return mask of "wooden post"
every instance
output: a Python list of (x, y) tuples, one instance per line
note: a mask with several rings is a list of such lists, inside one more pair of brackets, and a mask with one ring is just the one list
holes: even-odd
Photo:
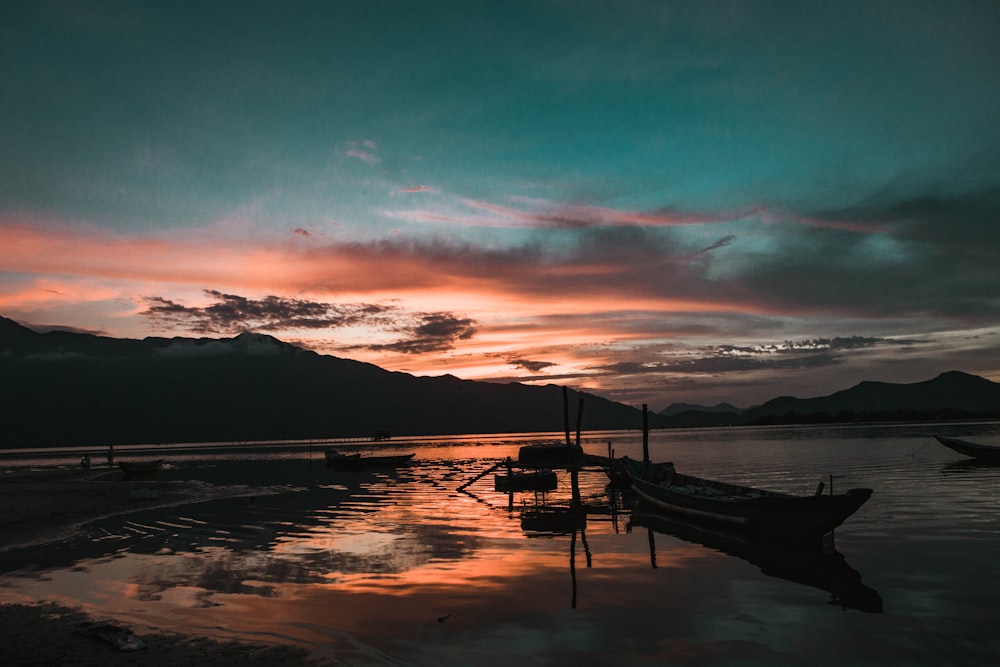
[(513, 463), (512, 458), (508, 456), (506, 460), (506, 464), (508, 485), (508, 512), (513, 512), (513, 502), (514, 494), (513, 489), (514, 485), (513, 474)]
[(584, 404), (584, 399), (580, 397), (578, 404), (578, 409), (576, 429), (576, 446), (580, 448), (581, 442), (581, 431), (582, 419)]
[(650, 461), (649, 455), (648, 438), (649, 434), (648, 425), (648, 417), (647, 404), (643, 404), (642, 409), (643, 428), (642, 437), (643, 459), (644, 464)]
[(571, 446), (568, 398), (568, 389), (564, 386), (562, 387), (564, 410), (564, 418), (565, 440), (567, 446)]

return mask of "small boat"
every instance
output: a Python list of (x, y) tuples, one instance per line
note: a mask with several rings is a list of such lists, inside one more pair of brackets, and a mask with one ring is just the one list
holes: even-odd
[(415, 453), (395, 455), (381, 455), (363, 456), (359, 453), (345, 453), (332, 449), (325, 449), (325, 458), (328, 466), (338, 470), (358, 470), (374, 468), (384, 468), (393, 467), (407, 463), (414, 457)]
[(163, 459), (155, 460), (131, 461), (120, 461), (119, 465), (122, 471), (127, 475), (149, 474), (159, 471), (162, 467), (164, 463)]
[(495, 490), (504, 492), (533, 490), (534, 491), (549, 491), (557, 488), (557, 476), (553, 470), (542, 469), (526, 471), (511, 471), (507, 474), (495, 474)]
[(961, 454), (983, 460), (997, 461), (1000, 462), (1000, 446), (995, 446), (979, 444), (959, 439), (942, 436), (935, 436), (938, 441), (943, 445)]
[(717, 522), (753, 532), (797, 538), (818, 537), (830, 532), (858, 510), (869, 498), (873, 491), (866, 488), (849, 489), (846, 493), (821, 495), (822, 486), (812, 495), (801, 496), (714, 481), (677, 473), (672, 463), (644, 463), (624, 457), (621, 462), (630, 479), (634, 491), (643, 500), (661, 510)]
[(580, 446), (556, 443), (554, 444), (536, 444), (523, 446), (519, 449), (518, 464), (523, 467), (557, 467), (583, 463), (584, 455)]

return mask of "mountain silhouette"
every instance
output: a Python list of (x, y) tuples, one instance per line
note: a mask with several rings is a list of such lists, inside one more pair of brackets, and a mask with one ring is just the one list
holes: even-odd
[[(259, 333), (244, 333), (229, 339), (170, 337), (123, 339), (63, 331), (37, 332), (0, 316), (0, 448), (71, 445), (240, 441), (369, 437), (378, 433), (413, 435), (562, 431), (565, 427), (563, 388), (555, 385), (537, 386), (469, 381), (450, 376), (419, 377), (352, 360), (322, 355)], [(784, 395), (744, 411), (723, 404), (708, 409), (690, 404), (674, 404), (671, 415), (648, 413), (649, 428), (822, 423), (862, 421), (907, 421), (1000, 418), (1000, 383), (952, 370), (922, 383), (900, 384), (867, 381), (828, 396), (803, 399)], [(642, 411), (595, 395), (566, 389), (573, 429), (579, 400), (584, 399), (584, 430), (640, 429)]]
[(672, 416), (686, 412), (694, 411), (710, 413), (732, 413), (739, 414), (745, 411), (726, 402), (720, 403), (713, 406), (705, 406), (681, 402), (675, 402), (657, 413), (664, 416)]
[[(452, 376), (422, 377), (386, 370), (371, 364), (318, 354), (263, 334), (244, 333), (230, 339), (170, 338), (121, 339), (61, 331), (39, 333), (0, 316), (0, 448), (19, 447), (366, 437), (383, 431), (398, 435), (431, 435), (564, 430), (563, 388), (555, 385), (531, 386), (518, 383), (501, 384), (462, 380)], [(584, 399), (583, 427), (588, 430), (642, 428), (642, 411), (592, 394), (567, 390), (573, 430), (579, 399)], [(662, 426), (656, 415), (650, 414), (650, 427)]]
[(694, 406), (667, 416), (667, 427), (683, 428), (731, 425), (761, 425), (889, 421), (915, 421), (961, 419), (987, 419), (1000, 418), (1000, 385), (984, 378), (958, 371), (948, 371), (930, 380), (910, 384), (864, 381), (851, 388), (821, 397), (803, 399), (790, 396), (779, 397), (744, 411), (722, 411)]

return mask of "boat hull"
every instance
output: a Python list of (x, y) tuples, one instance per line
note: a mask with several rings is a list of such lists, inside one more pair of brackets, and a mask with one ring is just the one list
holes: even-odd
[(518, 457), (518, 464), (522, 467), (565, 467), (582, 463), (584, 456), (582, 448), (574, 445), (558, 444), (534, 444), (522, 446), (519, 450)]
[(941, 436), (934, 436), (941, 444), (958, 453), (982, 460), (1000, 462), (1000, 447), (974, 443), (959, 439)]
[(798, 538), (819, 537), (830, 532), (858, 510), (871, 497), (872, 489), (852, 489), (843, 494), (829, 495), (796, 496), (731, 485), (680, 475), (684, 484), (674, 484), (674, 477), (651, 467), (659, 464), (645, 464), (627, 459), (623, 461), (635, 493), (650, 505), (664, 511), (699, 520), (716, 522), (747, 531)]

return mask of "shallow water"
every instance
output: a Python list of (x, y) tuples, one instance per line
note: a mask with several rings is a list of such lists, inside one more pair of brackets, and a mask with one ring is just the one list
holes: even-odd
[[(943, 433), (1000, 444), (1000, 423), (973, 424), (711, 429), (653, 432), (649, 440), (653, 460), (673, 460), (682, 472), (798, 493), (811, 493), (821, 479), (839, 489), (870, 486), (876, 493), (835, 535), (836, 553), (777, 553), (632, 513), (630, 501), (608, 490), (599, 472), (579, 472), (578, 488), (588, 514), (582, 524), (563, 513), (571, 498), (569, 473), (561, 472), (559, 489), (544, 495), (494, 492), (492, 474), (461, 488), (526, 442), (558, 440), (560, 435), (482, 436), (383, 442), (378, 449), (417, 452), (414, 464), (393, 471), (338, 473), (326, 468), (320, 443), (248, 447), (188, 447), (169, 450), (163, 478), (288, 487), (286, 493), (200, 503), (93, 522), (80, 538), (51, 547), (0, 554), (0, 601), (53, 599), (106, 617), (228, 638), (275, 639), (307, 646), (319, 656), (355, 665), (620, 665), (836, 665), (994, 665), (1000, 648), (993, 629), (998, 604), (992, 587), (1000, 572), (1000, 467), (978, 464), (938, 445), (929, 434)], [(586, 451), (642, 456), (639, 432), (585, 435)], [(19, 464), (55, 465), (59, 458), (17, 454)]]

